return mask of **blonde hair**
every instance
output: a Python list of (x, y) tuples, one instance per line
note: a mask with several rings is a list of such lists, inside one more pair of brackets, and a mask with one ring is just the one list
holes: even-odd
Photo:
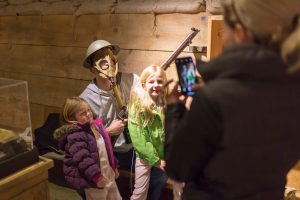
[(231, 26), (235, 23), (240, 23), (253, 37), (256, 43), (280, 52), (283, 59), (289, 67), (289, 72), (294, 71), (300, 68), (300, 22), (299, 18), (300, 10), (300, 0), (224, 0), (224, 14), (225, 22)]
[[(167, 88), (163, 88), (163, 94), (160, 98), (159, 100), (161, 104), (162, 105), (156, 105), (156, 104), (152, 99), (148, 92), (145, 90), (144, 86), (148, 79), (155, 75), (160, 75), (163, 79), (163, 83), (164, 85), (167, 81), (167, 77), (165, 71), (160, 67), (156, 65), (151, 65), (146, 68), (145, 68), (141, 74), (139, 82), (137, 84), (130, 94), (129, 107), (130, 109), (133, 105), (135, 108), (135, 114), (134, 118), (136, 122), (137, 120), (139, 124), (142, 128), (143, 127), (147, 126), (150, 121), (152, 120), (153, 114), (153, 110), (154, 106), (157, 106), (157, 110), (160, 114), (160, 116), (164, 121), (163, 106), (167, 104), (166, 103), (166, 97), (168, 93), (168, 89)], [(145, 120), (142, 122), (140, 116), (141, 111), (145, 111), (145, 116), (143, 116)]]
[(80, 105), (83, 103), (87, 103), (85, 104), (89, 105), (88, 102), (84, 99), (80, 97), (70, 97), (72, 98), (67, 98), (63, 106), (62, 112), (60, 114), (60, 122), (62, 125), (71, 124), (76, 124), (77, 122), (75, 116), (78, 111), (79, 113)]

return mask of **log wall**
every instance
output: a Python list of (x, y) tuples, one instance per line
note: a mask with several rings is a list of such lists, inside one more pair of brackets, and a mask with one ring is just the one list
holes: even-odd
[[(103, 39), (120, 45), (119, 61), (120, 71), (139, 74), (147, 66), (151, 64), (160, 64), (168, 57), (191, 31), (190, 27), (202, 28), (201, 32), (193, 40), (193, 46), (206, 46), (206, 32), (200, 24), (200, 19), (205, 13), (205, 8), (202, 1), (172, 1), (150, 1), (146, 4), (140, 4), (135, 7), (131, 5), (132, 1), (115, 1), (109, 0), (101, 1), (89, 0), (73, 1), (56, 1), (46, 0), (37, 2), (29, 0), (20, 1), (6, 0), (0, 0), (0, 77), (24, 80), (28, 82), (32, 127), (34, 129), (41, 126), (50, 112), (58, 112), (66, 98), (79, 95), (90, 81), (92, 77), (89, 71), (82, 67), (86, 49), (89, 44), (96, 39)], [(65, 15), (57, 5), (66, 6), (66, 2), (68, 6), (72, 5), (74, 9), (67, 10)], [(173, 65), (167, 71), (168, 76), (176, 78), (176, 72)], [(187, 47), (181, 56), (192, 54)], [(192, 2), (188, 8), (178, 7), (184, 3), (189, 6), (188, 2)], [(99, 6), (102, 1), (103, 7)]]

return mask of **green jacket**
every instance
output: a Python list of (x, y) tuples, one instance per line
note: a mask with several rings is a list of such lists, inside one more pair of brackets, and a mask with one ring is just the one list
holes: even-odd
[[(153, 117), (146, 127), (141, 127), (138, 122), (134, 119), (135, 113), (135, 107), (133, 104), (129, 110), (128, 123), (128, 127), (133, 146), (136, 152), (136, 156), (144, 160), (149, 163), (149, 165), (153, 166), (159, 163), (159, 162), (164, 156), (164, 149), (165, 133), (164, 129), (163, 122), (159, 114), (155, 108), (153, 110)], [(145, 111), (141, 111), (139, 115), (139, 119), (142, 123), (145, 119)]]

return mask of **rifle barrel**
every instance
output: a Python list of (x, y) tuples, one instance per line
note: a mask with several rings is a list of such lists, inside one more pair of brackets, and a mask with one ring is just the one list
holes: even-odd
[(193, 38), (197, 35), (200, 30), (197, 29), (193, 27), (191, 29), (192, 31), (176, 49), (169, 57), (161, 66), (165, 71), (169, 66), (176, 58), (184, 49), (187, 46), (191, 43)]

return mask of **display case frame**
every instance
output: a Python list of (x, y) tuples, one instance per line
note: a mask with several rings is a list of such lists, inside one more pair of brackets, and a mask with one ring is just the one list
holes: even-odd
[(34, 148), (33, 143), (33, 136), (31, 124), (30, 107), (27, 82), (22, 80), (17, 80), (4, 78), (0, 78), (0, 148), (0, 179), (12, 173), (38, 161), (38, 151)]

